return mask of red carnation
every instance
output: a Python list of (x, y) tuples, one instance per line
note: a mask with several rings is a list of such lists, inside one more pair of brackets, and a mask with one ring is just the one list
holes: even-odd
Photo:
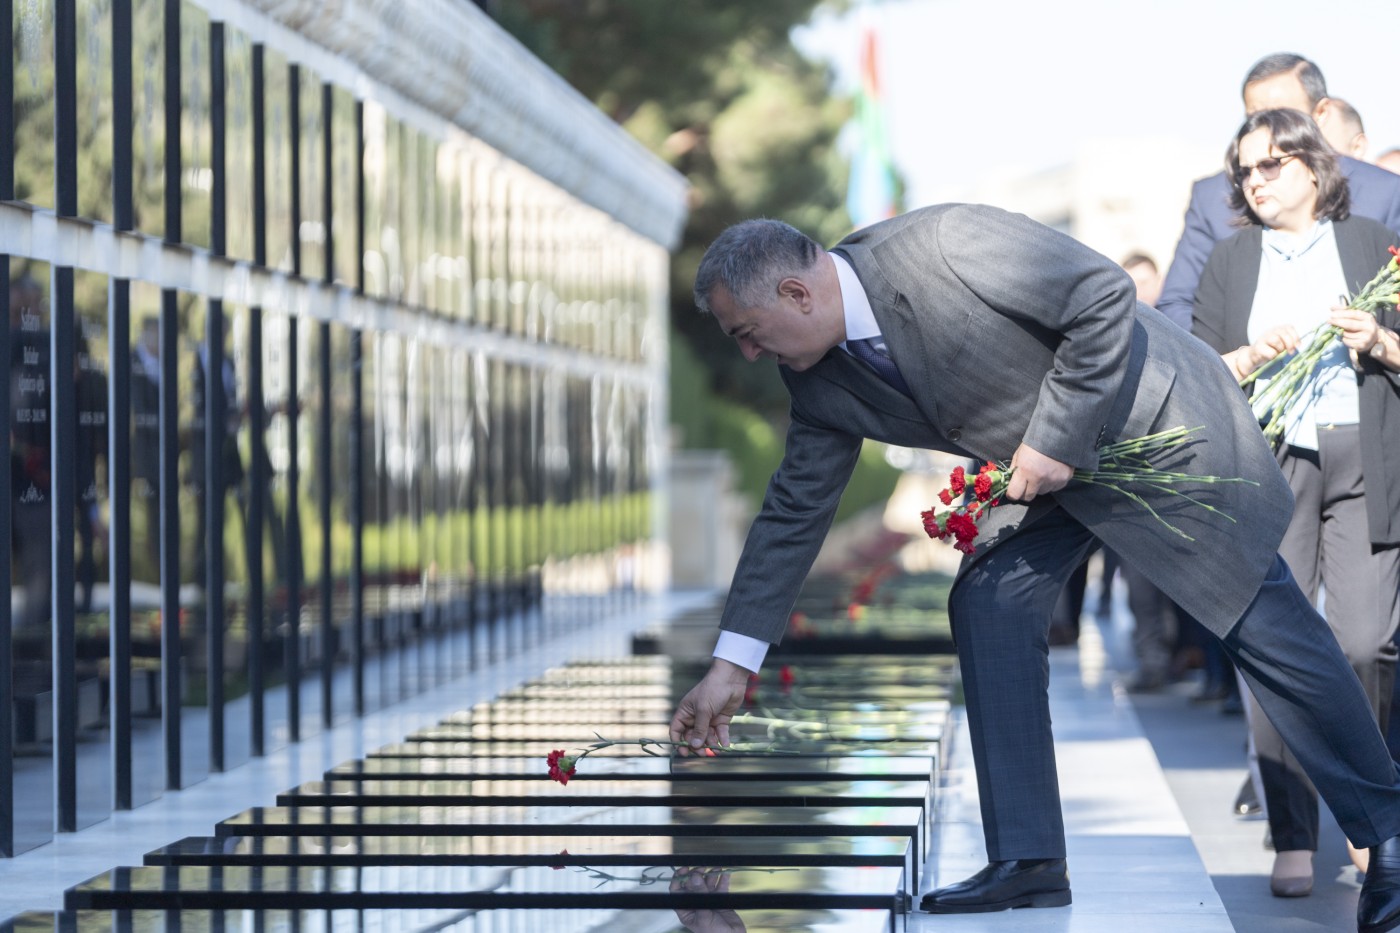
[(790, 665), (781, 665), (778, 677), (780, 685), (785, 688), (790, 688), (795, 682), (795, 675)]
[(985, 471), (978, 474), (974, 482), (974, 491), (977, 499), (981, 502), (987, 501), (990, 497), (992, 485), (992, 477), (990, 473)]
[(965, 469), (961, 466), (954, 468), (950, 475), (950, 490), (953, 495), (962, 495), (965, 489)]
[(944, 489), (938, 493), (939, 500), (945, 505), (952, 505), (953, 495), (950, 489)]
[(927, 535), (930, 537), (942, 540), (947, 537), (947, 532), (944, 527), (939, 524), (937, 513), (933, 510), (925, 510), (921, 515), (924, 529)]
[[(978, 531), (974, 518), (962, 513), (952, 513), (947, 520), (947, 529), (955, 538), (959, 545), (968, 544), (977, 536)], [(971, 553), (968, 549), (963, 553)]]
[(547, 755), (547, 762), (549, 769), (549, 777), (562, 785), (567, 785), (569, 779), (575, 775), (576, 771), (574, 758), (567, 756), (563, 750), (554, 750)]

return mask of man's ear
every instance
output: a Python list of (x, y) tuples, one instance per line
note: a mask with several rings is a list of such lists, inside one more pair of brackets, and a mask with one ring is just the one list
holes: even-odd
[(1327, 97), (1322, 97), (1314, 107), (1311, 114), (1316, 124), (1321, 128), (1325, 126), (1327, 120), (1333, 116), (1333, 103), (1331, 99)]
[(812, 309), (812, 296), (810, 288), (803, 280), (795, 276), (789, 276), (782, 279), (778, 285), (779, 296), (793, 301), (802, 312), (809, 313)]

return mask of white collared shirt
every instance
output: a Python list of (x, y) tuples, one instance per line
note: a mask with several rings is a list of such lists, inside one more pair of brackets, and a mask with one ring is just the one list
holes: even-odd
[(881, 340), (881, 333), (868, 298), (855, 271), (843, 257), (835, 253), (829, 253), (836, 267), (845, 320), (846, 340), (839, 345), (849, 353), (845, 341), (867, 339)]
[[(877, 341), (877, 348), (884, 352), (882, 337), (867, 295), (855, 271), (840, 254), (828, 253), (835, 264), (843, 307), (847, 340), (872, 339)], [(761, 667), (771, 644), (760, 639), (730, 631), (721, 631), (713, 655), (756, 673)], [(845, 352), (850, 353), (845, 340), (840, 345)]]
[[(1324, 219), (1298, 235), (1270, 229), (1263, 230), (1260, 272), (1246, 333), (1251, 343), (1268, 329), (1292, 323), (1303, 337), (1326, 323), (1330, 307), (1345, 303), (1346, 285), (1332, 222)], [(1285, 441), (1294, 446), (1317, 450), (1319, 424), (1355, 424), (1359, 419), (1359, 397), (1355, 374), (1347, 348), (1335, 340), (1315, 367), (1313, 380), (1309, 383), (1285, 426)], [(1261, 378), (1257, 386), (1261, 390), (1269, 380)]]

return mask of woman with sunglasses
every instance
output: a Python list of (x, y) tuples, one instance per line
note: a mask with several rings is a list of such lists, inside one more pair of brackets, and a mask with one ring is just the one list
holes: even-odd
[[(1391, 640), (1400, 624), (1400, 457), (1400, 343), (1395, 334), (1400, 318), (1392, 307), (1377, 316), (1339, 308), (1387, 262), (1397, 235), (1373, 220), (1349, 216), (1349, 192), (1334, 155), (1310, 117), (1295, 110), (1266, 110), (1251, 115), (1239, 129), (1227, 153), (1227, 174), (1232, 181), (1231, 204), (1241, 215), (1242, 231), (1213, 249), (1195, 298), (1193, 332), (1218, 350), (1240, 380), (1278, 355), (1295, 350), (1305, 334), (1326, 323), (1340, 327), (1343, 334), (1317, 366), (1306, 396), (1291, 413), (1278, 457), (1297, 500), (1293, 517), (1279, 551), (1313, 604), (1325, 586), (1324, 616), (1360, 679), (1384, 732), (1395, 674), (1396, 650)], [(1250, 721), (1275, 853), (1270, 890), (1280, 898), (1310, 894), (1319, 820), (1316, 793), (1271, 724), (1251, 697)]]

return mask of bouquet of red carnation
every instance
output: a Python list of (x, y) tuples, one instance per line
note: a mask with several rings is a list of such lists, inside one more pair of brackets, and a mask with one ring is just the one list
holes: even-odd
[[(1075, 470), (1072, 480), (1109, 488), (1137, 502), (1170, 530), (1188, 540), (1195, 540), (1162, 517), (1147, 501), (1140, 492), (1165, 492), (1233, 521), (1231, 517), (1205, 502), (1191, 496), (1179, 487), (1186, 484), (1243, 483), (1258, 484), (1251, 480), (1192, 474), (1159, 469), (1149, 462), (1152, 455), (1181, 446), (1198, 428), (1178, 427), (1151, 435), (1107, 445), (1099, 449), (1100, 465), (1098, 470)], [(931, 509), (921, 513), (925, 531), (931, 537), (940, 540), (953, 539), (954, 547), (965, 554), (973, 554), (979, 523), (992, 508), (998, 505), (1008, 486), (1013, 472), (1008, 464), (989, 461), (981, 466), (973, 479), (969, 496), (966, 471), (961, 465), (951, 472), (949, 486), (938, 494), (940, 501), (951, 508), (940, 511)], [(952, 505), (959, 496), (964, 502)]]
[[(922, 513), (923, 526), (928, 536), (941, 540), (954, 539), (954, 548), (966, 554), (971, 554), (975, 549), (973, 542), (978, 533), (977, 521), (991, 508), (997, 505), (1009, 482), (1011, 471), (989, 460), (981, 466), (973, 481), (971, 497), (969, 501), (942, 512), (927, 510)], [(963, 466), (958, 466), (950, 473), (950, 485), (939, 493), (939, 499), (945, 506), (952, 506), (954, 498), (967, 495), (966, 473)]]

